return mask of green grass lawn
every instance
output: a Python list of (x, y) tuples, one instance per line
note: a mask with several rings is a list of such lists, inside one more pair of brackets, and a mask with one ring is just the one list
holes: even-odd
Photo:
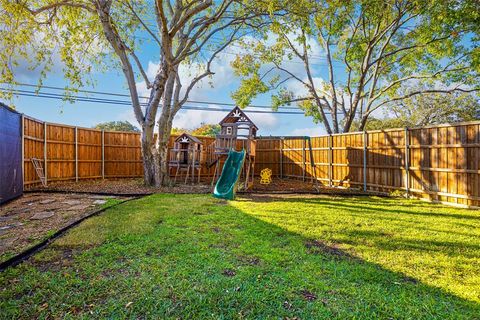
[(86, 221), (27, 262), (0, 274), (0, 302), (1, 318), (161, 318), (184, 319), (332, 319), (375, 319), (480, 319), (480, 211), (450, 208), (418, 201), (364, 197), (295, 197), (271, 199), (266, 197), (244, 198), (229, 202), (219, 201), (208, 195), (154, 195), (111, 208), (101, 215)]

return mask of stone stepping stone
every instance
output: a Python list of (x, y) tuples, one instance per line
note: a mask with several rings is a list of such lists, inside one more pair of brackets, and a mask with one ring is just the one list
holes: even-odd
[(43, 212), (39, 212), (34, 214), (30, 219), (31, 220), (41, 220), (49, 218), (53, 216), (54, 216), (54, 212), (45, 211)]
[(43, 204), (48, 204), (52, 203), (56, 201), (55, 199), (48, 199), (41, 201), (38, 203)]
[(67, 200), (62, 202), (63, 204), (72, 205), (80, 205), (82, 202), (79, 200)]
[(101, 205), (106, 203), (108, 201), (106, 200), (96, 200), (92, 203), (96, 205)]
[(21, 226), (23, 226), (23, 223), (19, 222), (15, 222), (15, 223), (9, 225), (1, 226), (0, 229), (0, 233), (1, 235), (3, 231), (4, 232), (9, 229)]

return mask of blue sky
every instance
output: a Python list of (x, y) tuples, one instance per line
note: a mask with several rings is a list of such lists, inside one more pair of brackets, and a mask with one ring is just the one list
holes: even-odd
[[(13, 103), (17, 110), (33, 117), (50, 122), (54, 122), (85, 127), (91, 127), (100, 122), (123, 120), (127, 120), (136, 125), (131, 106), (127, 106), (82, 102), (68, 103), (57, 100), (35, 97), (26, 97), (22, 96), (14, 99)], [(235, 56), (235, 51), (242, 50), (237, 47), (230, 47), (214, 61), (212, 69), (216, 74), (210, 79), (204, 81), (200, 87), (195, 89), (190, 96), (191, 100), (209, 101), (231, 103), (233, 102), (229, 94), (239, 86), (239, 79), (235, 77), (229, 63)], [(259, 114), (248, 114), (260, 129), (259, 135), (318, 135), (326, 133), (322, 126), (313, 122), (311, 118), (303, 115)], [(97, 84), (93, 87), (86, 87), (82, 89), (119, 93), (127, 93), (124, 77), (119, 70), (111, 68), (109, 72), (103, 73), (96, 72), (91, 75)], [(190, 110), (181, 110), (175, 119), (174, 126), (184, 128), (191, 128), (197, 126), (202, 122), (211, 123), (218, 123), (225, 115), (225, 111), (218, 112)], [(155, 72), (158, 59), (157, 48), (153, 45), (145, 44), (139, 55), (144, 65), (148, 66), (147, 71), (152, 77)], [(58, 59), (54, 59), (58, 63), (44, 81), (44, 85), (65, 87), (66, 83), (62, 75), (61, 64)], [(35, 84), (38, 79), (38, 71), (31, 71), (25, 66), (21, 66), (16, 71), (16, 78), (18, 82)], [(320, 57), (313, 61), (314, 69), (314, 76), (319, 79), (326, 78), (326, 68), (325, 63)], [(303, 67), (298, 61), (287, 63), (288, 67), (294, 70), (303, 78)], [(270, 105), (270, 95), (266, 94), (253, 101), (253, 105)], [(314, 44), (312, 53), (319, 57), (322, 53), (318, 45)], [(290, 88), (294, 90), (303, 90), (297, 84), (291, 83)], [(184, 70), (183, 74), (188, 78), (193, 76), (192, 72)], [(44, 92), (58, 92), (46, 90)], [(142, 87), (139, 79), (139, 87)], [(129, 98), (120, 98), (124, 100)], [(27, 88), (22, 89), (32, 90)]]

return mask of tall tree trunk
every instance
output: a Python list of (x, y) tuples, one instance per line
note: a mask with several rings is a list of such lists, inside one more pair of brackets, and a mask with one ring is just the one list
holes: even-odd
[(169, 115), (165, 114), (165, 116), (163, 112), (158, 123), (158, 137), (156, 147), (158, 154), (158, 156), (156, 160), (156, 164), (158, 169), (158, 181), (159, 185), (168, 185), (170, 181), (169, 176), (169, 168), (168, 164), (169, 160), (169, 154), (168, 150), (169, 142), (171, 134), (171, 122), (168, 121)]
[(157, 146), (158, 154), (159, 180), (160, 185), (166, 185), (170, 183), (169, 174), (169, 166), (168, 168), (169, 156), (168, 147), (171, 134), (172, 119), (173, 119), (171, 103), (175, 84), (176, 71), (174, 68), (169, 74), (165, 87), (162, 104), (162, 111), (158, 123), (158, 133)]
[(363, 116), (360, 123), (358, 130), (360, 131), (364, 131), (367, 123), (368, 118), (368, 114), (367, 114)]
[(168, 120), (164, 126), (163, 136), (158, 146), (158, 156), (159, 174), (159, 178), (161, 185), (167, 185), (170, 183), (169, 168), (169, 151), (168, 146), (171, 135), (172, 121)]
[(152, 186), (160, 186), (159, 172), (158, 151), (155, 145), (154, 133), (153, 126), (150, 126), (142, 128), (141, 139), (141, 147), (143, 163), (144, 175), (144, 181), (145, 185)]

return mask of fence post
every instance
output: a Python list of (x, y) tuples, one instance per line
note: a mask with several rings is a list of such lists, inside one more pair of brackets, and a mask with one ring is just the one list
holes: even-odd
[(78, 147), (78, 129), (79, 128), (75, 127), (75, 181), (78, 182)]
[(405, 181), (406, 197), (409, 198), (409, 187), (410, 183), (409, 176), (409, 158), (410, 154), (409, 149), (409, 137), (410, 139), (408, 127), (405, 127), (404, 133), (405, 139), (405, 157), (404, 161), (405, 169)]
[(328, 171), (329, 187), (332, 187), (333, 185), (333, 137), (330, 133), (328, 136)]
[(25, 118), (23, 113), (21, 116), (21, 151), (22, 153), (21, 158), (22, 164), (21, 162), (22, 168), (22, 189), (25, 183), (25, 137), (24, 139), (25, 133)]
[(102, 179), (105, 179), (105, 132), (103, 129), (101, 132), (101, 147), (102, 165), (102, 169), (101, 167), (102, 173)]
[(44, 122), (44, 175), (45, 185), (47, 185), (48, 181), (48, 176), (47, 157), (47, 122)]
[(280, 139), (280, 178), (283, 178), (283, 143), (284, 139), (282, 136)]
[(368, 136), (366, 131), (364, 131), (363, 134), (363, 191), (367, 192), (367, 155), (368, 149), (367, 151), (368, 141)]
[(302, 177), (303, 181), (305, 181), (306, 173), (306, 157), (305, 142), (305, 138), (303, 138), (302, 149), (302, 156), (303, 168), (303, 172)]

